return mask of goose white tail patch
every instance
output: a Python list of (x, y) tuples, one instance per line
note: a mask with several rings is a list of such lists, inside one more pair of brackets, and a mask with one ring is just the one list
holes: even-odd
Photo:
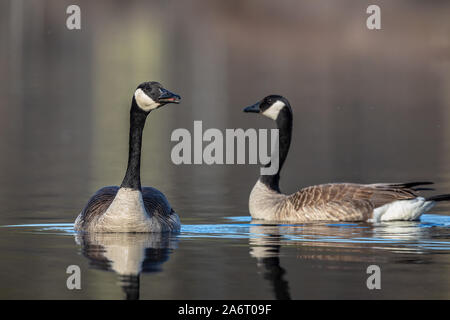
[(285, 107), (285, 103), (279, 100), (278, 100), (274, 103), (267, 109), (263, 112), (261, 113), (265, 116), (274, 120), (276, 120), (281, 109)]
[(375, 209), (373, 213), (373, 219), (370, 220), (376, 222), (383, 221), (394, 221), (398, 220), (409, 221), (417, 220), (422, 214), (429, 210), (435, 205), (435, 201), (427, 201), (422, 197), (418, 197), (410, 200), (400, 200), (389, 203)]
[(161, 105), (157, 102), (156, 102), (146, 94), (145, 93), (142, 89), (138, 88), (135, 92), (135, 94), (134, 95), (138, 106), (145, 111), (149, 111), (155, 109)]

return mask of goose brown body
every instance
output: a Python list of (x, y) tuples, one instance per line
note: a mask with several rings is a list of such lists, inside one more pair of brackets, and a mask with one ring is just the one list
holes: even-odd
[(312, 221), (363, 221), (372, 219), (374, 210), (386, 204), (399, 200), (411, 200), (418, 197), (415, 191), (406, 184), (371, 184), (335, 183), (311, 186), (302, 189), (297, 192), (290, 195), (286, 195), (270, 189), (259, 181), (258, 181), (251, 193), (250, 200), (250, 209), (252, 216), (258, 219), (305, 222)]
[(401, 185), (387, 184), (375, 184), (367, 185), (347, 183), (339, 184), (327, 184), (307, 187), (293, 194), (287, 198), (287, 202), (292, 206), (293, 211), (297, 212), (297, 219), (303, 218), (307, 220), (338, 220), (357, 221), (370, 219), (375, 208), (380, 207), (388, 203), (399, 200), (413, 199), (417, 197), (413, 190)]

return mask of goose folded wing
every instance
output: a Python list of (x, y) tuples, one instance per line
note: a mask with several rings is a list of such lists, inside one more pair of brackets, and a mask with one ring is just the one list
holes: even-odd
[(374, 209), (383, 205), (397, 200), (410, 199), (417, 197), (409, 184), (374, 184), (368, 185), (344, 183), (326, 184), (308, 187), (302, 189), (287, 197), (287, 205), (294, 209), (299, 216), (303, 216), (305, 220), (324, 220), (339, 221), (343, 220), (350, 221), (366, 220), (371, 218)]

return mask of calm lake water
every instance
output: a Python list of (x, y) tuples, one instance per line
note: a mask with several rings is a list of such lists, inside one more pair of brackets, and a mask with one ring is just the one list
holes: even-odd
[[(207, 1), (78, 1), (82, 14), (82, 30), (70, 31), (65, 26), (69, 1), (35, 1), (9, 0), (0, 2), (0, 261), (0, 299), (239, 299), (450, 298), (450, 203), (441, 203), (418, 221), (374, 224), (356, 223), (266, 224), (249, 219), (248, 197), (260, 171), (257, 165), (175, 165), (171, 160), (171, 132), (184, 127), (192, 133), (194, 120), (203, 120), (203, 129), (252, 128), (273, 128), (273, 123), (253, 114), (243, 114), (241, 109), (274, 92), (288, 97), (295, 113), (292, 146), (281, 176), (281, 189), (289, 194), (304, 186), (330, 182), (353, 182), (357, 183), (435, 181), (434, 190), (424, 190), (423, 196), (450, 192), (450, 2), (382, 1), (382, 31), (371, 31), (365, 27), (367, 3), (350, 1)], [(74, 233), (71, 225), (91, 195), (102, 186), (121, 184), (128, 155), (128, 119), (131, 96), (139, 82), (158, 79), (167, 89), (182, 95), (182, 104), (163, 107), (149, 116), (144, 133), (142, 160), (142, 184), (162, 190), (182, 220), (183, 228), (179, 235), (111, 235), (79, 236)], [(378, 265), (381, 269), (381, 290), (367, 290), (367, 266)], [(77, 264), (81, 270), (81, 290), (68, 290), (66, 268)]]
[[(370, 224), (362, 223), (264, 224), (239, 216), (220, 219), (214, 223), (199, 220), (194, 224), (184, 224), (180, 234), (102, 234), (82, 235), (75, 233), (70, 223), (12, 225), (1, 228), (2, 252), (9, 257), (2, 265), (2, 274), (8, 274), (2, 280), (3, 298), (90, 299), (283, 299), (404, 298), (447, 298), (448, 275), (450, 263), (450, 216), (427, 214), (418, 222), (405, 222)], [(382, 288), (378, 291), (371, 291), (366, 288), (367, 268), (371, 264), (379, 265), (382, 275)], [(66, 289), (66, 268), (70, 265), (78, 265), (82, 272), (81, 291)]]

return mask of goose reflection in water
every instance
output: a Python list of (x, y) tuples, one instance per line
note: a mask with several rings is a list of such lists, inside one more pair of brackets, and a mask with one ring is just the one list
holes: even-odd
[(85, 234), (76, 234), (75, 239), (77, 243), (82, 246), (82, 254), (89, 259), (91, 267), (102, 270), (113, 271), (119, 275), (119, 281), (127, 300), (135, 300), (139, 299), (140, 283), (140, 273), (153, 273), (162, 271), (162, 265), (169, 259), (170, 255), (177, 244), (177, 240), (173, 235), (157, 233), (87, 233)]
[[(288, 246), (291, 251), (294, 247), (297, 252), (296, 257), (300, 263), (308, 261), (309, 265), (319, 267), (323, 270), (342, 269), (350, 268), (355, 265), (376, 263), (433, 264), (433, 258), (426, 254), (430, 249), (437, 250), (450, 250), (450, 244), (447, 240), (449, 233), (450, 218), (445, 216), (431, 215), (424, 215), (421, 222), (411, 221), (405, 221), (385, 223), (330, 223), (276, 224), (260, 220), (252, 220), (249, 224), (249, 233), (250, 255), (257, 260), (257, 266), (264, 269), (263, 276), (265, 280), (269, 281), (276, 299), (291, 299), (289, 283), (285, 278), (286, 272), (280, 263), (280, 253), (284, 245)], [(387, 251), (391, 255), (385, 255)]]
[[(258, 235), (254, 237), (250, 237), (250, 255), (257, 259), (257, 267), (261, 269), (264, 268), (263, 275), (264, 279), (269, 282), (273, 290), (276, 300), (290, 300), (291, 298), (289, 290), (289, 284), (284, 278), (286, 271), (280, 265), (280, 240), (282, 236), (277, 229), (276, 225), (264, 224), (266, 225), (253, 224), (252, 221), (249, 230), (250, 234)], [(268, 231), (268, 227), (273, 227), (274, 233), (264, 234)]]

